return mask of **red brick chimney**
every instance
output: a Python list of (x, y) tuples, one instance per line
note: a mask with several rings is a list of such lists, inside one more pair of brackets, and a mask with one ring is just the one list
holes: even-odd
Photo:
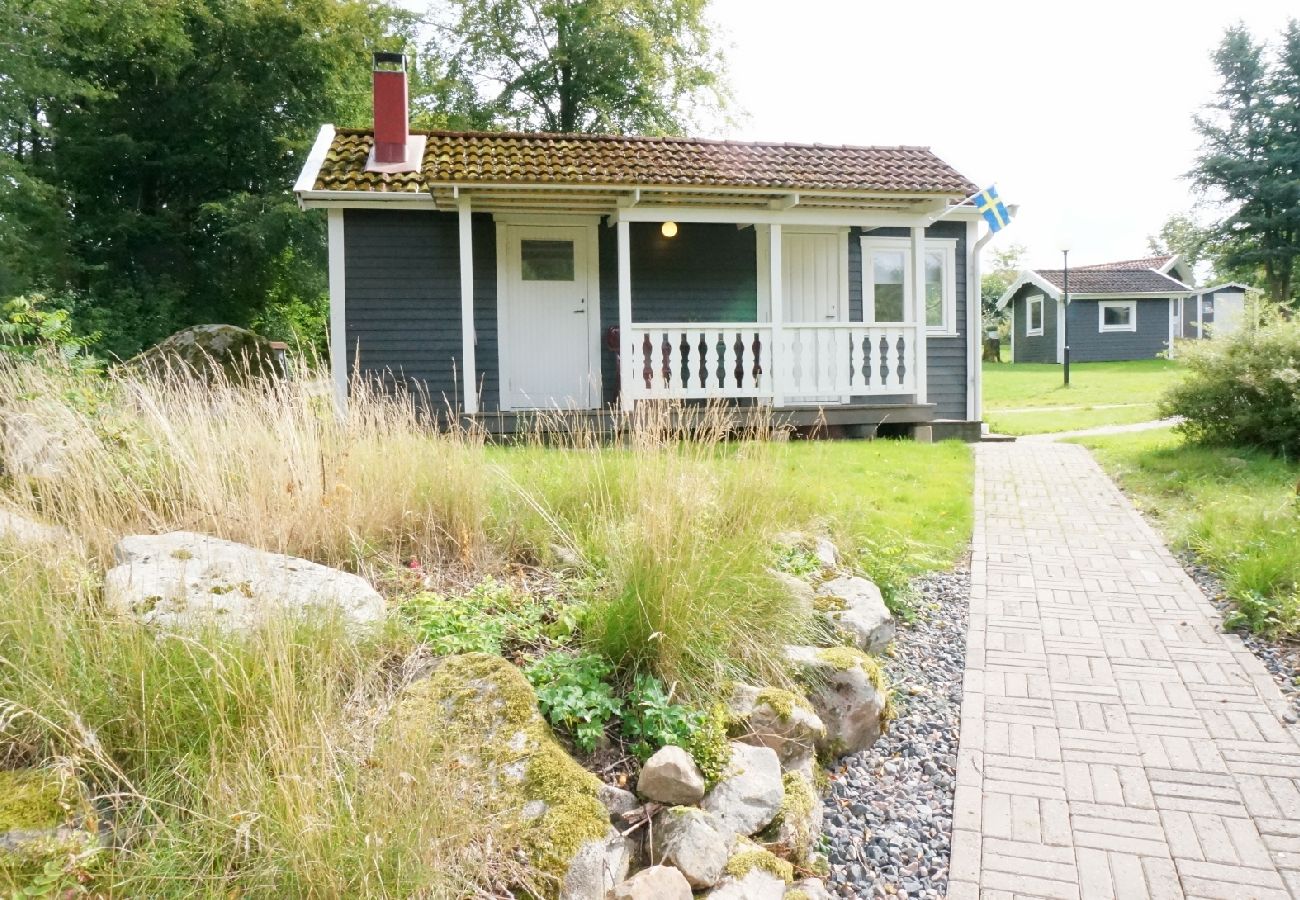
[(373, 56), (374, 162), (381, 164), (403, 164), (408, 162), (407, 151), (409, 130), (408, 123), (408, 95), (405, 53), (374, 52)]

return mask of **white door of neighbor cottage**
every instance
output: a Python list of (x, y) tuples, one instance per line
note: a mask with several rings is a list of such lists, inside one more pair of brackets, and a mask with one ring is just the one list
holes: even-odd
[[(782, 247), (782, 293), (785, 321), (791, 325), (827, 325), (848, 320), (848, 229), (834, 229), (783, 230)], [(830, 332), (796, 328), (787, 330), (788, 353), (793, 357), (785, 361), (787, 377), (793, 381), (786, 401), (793, 404), (827, 404), (848, 402), (847, 396), (801, 394), (796, 387), (800, 381), (814, 382), (813, 373), (841, 364), (847, 367), (850, 362), (836, 358), (834, 335)]]
[(589, 409), (596, 405), (596, 375), (592, 370), (593, 360), (599, 360), (594, 348), (598, 315), (598, 289), (590, 275), (596, 259), (591, 227), (572, 225), (512, 225), (502, 229), (504, 239), (498, 249), (503, 255), (500, 271), (506, 280), (500, 293), (499, 324), (503, 408), (510, 409)]

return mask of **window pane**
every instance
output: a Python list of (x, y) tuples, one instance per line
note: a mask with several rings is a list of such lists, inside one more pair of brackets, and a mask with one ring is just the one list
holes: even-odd
[(897, 284), (901, 286), (904, 280), (905, 258), (903, 252), (878, 252), (874, 254), (874, 281), (876, 285), (889, 284)]
[(926, 322), (928, 326), (941, 327), (946, 326), (944, 304), (945, 254), (939, 251), (926, 251)]
[(1030, 320), (1029, 328), (1032, 330), (1038, 330), (1042, 328), (1042, 314), (1043, 306), (1040, 300), (1037, 302), (1031, 302), (1029, 306)]
[(1122, 307), (1109, 306), (1103, 308), (1104, 323), (1108, 326), (1126, 326), (1130, 324), (1132, 308), (1126, 306)]
[(876, 284), (874, 293), (875, 317), (875, 322), (902, 322), (904, 318), (904, 293), (902, 283), (896, 284)]
[(523, 240), (521, 244), (521, 265), (522, 281), (574, 281), (574, 246), (572, 241), (557, 241)]

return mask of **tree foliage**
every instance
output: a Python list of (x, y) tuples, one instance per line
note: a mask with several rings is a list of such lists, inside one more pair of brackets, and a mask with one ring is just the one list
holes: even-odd
[(1175, 214), (1168, 217), (1156, 235), (1149, 235), (1147, 241), (1149, 251), (1154, 255), (1179, 255), (1189, 268), (1194, 269), (1208, 254), (1208, 246), (1211, 236), (1210, 231), (1196, 222), (1189, 214)]
[(1005, 316), (1006, 310), (997, 310), (997, 302), (1018, 276), (1024, 266), (1023, 259), (1027, 251), (1023, 245), (1013, 244), (1003, 249), (992, 252), (992, 266), (981, 276), (981, 300), (983, 318), (986, 325), (995, 323)]
[(1191, 175), (1196, 185), (1210, 196), (1229, 205), (1233, 211), (1214, 231), (1213, 238), (1226, 269), (1253, 272), (1275, 302), (1291, 302), (1295, 296), (1297, 260), (1300, 256), (1300, 23), (1291, 19), (1275, 48), (1255, 39), (1242, 24), (1229, 28), (1213, 58), (1221, 83), (1215, 99), (1195, 121), (1203, 143)]
[(478, 110), (468, 115), (513, 128), (573, 132), (676, 134), (695, 124), (700, 113), (721, 109), (727, 98), (722, 59), (705, 15), (708, 0), (454, 0), (432, 15), (433, 35), (426, 56), (448, 59), (450, 81), (473, 85), (474, 97), (464, 99)]
[(105, 350), (125, 356), (185, 325), (213, 321), (247, 324), (265, 310), (269, 299), (320, 309), (325, 295), (322, 220), (297, 210), (290, 188), (321, 122), (363, 118), (369, 103), (368, 49), (401, 37), (410, 19), (364, 0), (38, 0), (11, 0), (0, 6), (0, 43), (12, 65), (0, 82), (0, 297), (40, 288), (60, 295), (81, 329), (103, 331)]

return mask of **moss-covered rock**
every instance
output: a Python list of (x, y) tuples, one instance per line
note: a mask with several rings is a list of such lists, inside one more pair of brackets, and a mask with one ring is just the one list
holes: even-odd
[(47, 862), (82, 853), (97, 845), (89, 808), (78, 786), (48, 770), (23, 769), (0, 772), (0, 887), (6, 891), (18, 888), (34, 876), (41, 874)]
[(130, 360), (126, 365), (138, 371), (171, 377), (196, 377), (204, 381), (211, 381), (219, 375), (237, 384), (249, 379), (281, 375), (283, 371), (280, 356), (269, 339), (243, 328), (222, 324), (191, 326), (176, 333)]
[[(521, 672), (502, 658), (481, 653), (447, 657), (431, 676), (410, 686), (394, 710), (388, 740), (436, 740), (450, 758), (440, 761), (463, 772), (486, 801), (506, 813), (504, 840), (515, 842), (537, 870), (557, 885), (554, 893), (564, 897), (602, 896), (626, 874), (628, 859), (624, 840), (610, 829), (608, 811), (599, 798), (600, 781), (567, 756), (538, 711), (535, 693)], [(576, 883), (590, 871), (615, 880), (597, 890)]]
[(793, 879), (793, 866), (754, 843), (742, 840), (738, 842), (734, 853), (728, 862), (723, 880), (705, 896), (709, 900), (783, 900), (787, 887)]
[(786, 648), (787, 656), (809, 688), (809, 699), (826, 728), (825, 736), (819, 741), (817, 749), (822, 755), (837, 756), (858, 751), (871, 747), (892, 719), (893, 709), (883, 672), (876, 660), (855, 648), (847, 647), (820, 648), (791, 646)]
[(784, 774), (783, 779), (785, 794), (781, 807), (768, 832), (775, 842), (785, 848), (790, 858), (801, 866), (806, 866), (813, 854), (822, 829), (823, 819), (823, 809), (821, 799), (814, 787), (802, 773), (790, 771)]
[(736, 684), (732, 688), (728, 703), (730, 715), (729, 732), (737, 741), (768, 747), (776, 752), (783, 769), (801, 766), (804, 760), (810, 759), (818, 742), (824, 738), (825, 726), (807, 699), (791, 691), (774, 688)]

